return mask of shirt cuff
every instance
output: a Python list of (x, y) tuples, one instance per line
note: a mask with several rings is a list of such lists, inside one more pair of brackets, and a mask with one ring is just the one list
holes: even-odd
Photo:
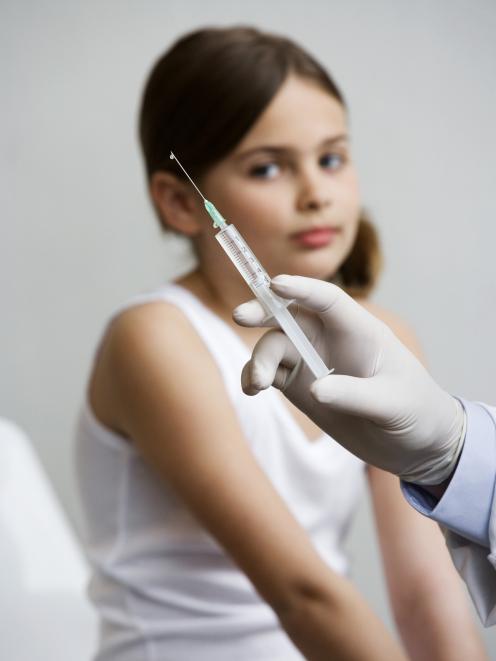
[(460, 399), (466, 413), (466, 436), (457, 467), (449, 484), (441, 499), (437, 499), (420, 486), (402, 481), (401, 486), (405, 498), (418, 511), (460, 535), (478, 544), (489, 548), (489, 522), (493, 500), (496, 475), (496, 428), (494, 420), (489, 413), (482, 405)]

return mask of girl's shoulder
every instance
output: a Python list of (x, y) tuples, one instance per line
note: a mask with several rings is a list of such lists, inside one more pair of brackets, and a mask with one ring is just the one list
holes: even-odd
[(180, 328), (184, 330), (191, 325), (183, 311), (171, 301), (160, 299), (154, 299), (140, 302), (127, 307), (116, 314), (109, 325), (107, 335), (108, 341), (124, 340), (146, 338), (150, 335), (161, 335), (166, 336)]
[(366, 299), (357, 299), (357, 302), (369, 312), (386, 324), (395, 334), (406, 347), (419, 358), (422, 358), (422, 350), (419, 341), (413, 328), (403, 319), (395, 313), (377, 304)]
[(111, 321), (102, 339), (90, 377), (88, 391), (89, 401), (94, 413), (101, 423), (124, 436), (128, 436), (119, 399), (132, 397), (133, 393), (148, 393), (149, 397), (162, 396), (165, 401), (176, 390), (187, 374), (190, 379), (198, 378), (202, 375), (208, 379), (216, 372), (216, 366), (208, 350), (184, 313), (172, 303), (160, 300), (153, 300), (128, 307), (117, 314)]
[[(123, 310), (116, 315), (108, 327), (102, 346), (118, 360), (139, 369), (141, 364), (145, 365), (147, 361), (153, 361), (153, 355), (173, 355), (175, 363), (182, 362), (187, 368), (195, 356), (195, 361), (207, 358), (209, 353), (190, 320), (182, 309), (172, 302), (165, 300), (154, 300), (136, 304)], [(139, 360), (133, 362), (132, 355), (139, 355)]]

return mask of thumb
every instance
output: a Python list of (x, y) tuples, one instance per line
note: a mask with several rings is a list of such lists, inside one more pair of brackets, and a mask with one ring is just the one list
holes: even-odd
[(311, 383), (311, 393), (315, 400), (337, 412), (366, 418), (378, 422), (381, 417), (382, 410), (381, 399), (374, 377), (364, 378), (332, 374)]

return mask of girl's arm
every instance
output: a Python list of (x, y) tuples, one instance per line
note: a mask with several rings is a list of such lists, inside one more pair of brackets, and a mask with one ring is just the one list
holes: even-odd
[[(482, 642), (477, 632), (469, 609), (464, 587), (452, 563), (442, 534), (437, 524), (421, 515), (408, 505), (401, 492), (398, 478), (374, 467), (369, 467), (368, 474), (387, 583), (395, 619), (408, 652), (411, 659), (438, 661), (478, 661), (486, 658)], [(369, 310), (389, 325), (403, 343), (422, 360), (418, 343), (412, 332), (394, 317), (368, 304), (364, 304)]]
[(331, 659), (378, 661), (404, 659), (402, 651), (348, 581), (329, 570), (256, 461), (243, 435), (218, 370), (205, 346), (181, 312), (174, 307), (163, 303), (151, 303), (124, 312), (109, 329), (90, 388), (90, 400), (97, 416), (106, 424), (132, 438), (146, 460), (174, 489), (199, 521), (221, 544), (251, 581), (263, 599), (273, 608), (286, 632), (308, 660), (322, 661)]
[(369, 480), (385, 573), (394, 616), (409, 657), (414, 660), (447, 661), (478, 661), (487, 659), (482, 642), (475, 628), (474, 621), (469, 609), (464, 587), (452, 563), (442, 534), (437, 524), (421, 515), (407, 504), (401, 492), (398, 478), (377, 468), (369, 467)]

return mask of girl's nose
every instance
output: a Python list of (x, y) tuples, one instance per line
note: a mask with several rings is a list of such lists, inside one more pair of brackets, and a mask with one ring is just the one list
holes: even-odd
[(321, 172), (314, 172), (312, 173), (301, 173), (300, 178), (298, 196), (298, 209), (301, 211), (313, 211), (328, 207), (332, 204), (331, 183), (328, 176), (327, 177)]

